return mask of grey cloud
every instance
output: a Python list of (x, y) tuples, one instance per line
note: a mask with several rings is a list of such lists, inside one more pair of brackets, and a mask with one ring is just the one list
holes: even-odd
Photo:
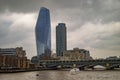
[(120, 27), (120, 23), (116, 23), (115, 21), (115, 23), (103, 24), (96, 24), (92, 23), (84, 25), (80, 28), (74, 31), (70, 32), (69, 31), (68, 38), (68, 43), (72, 43), (73, 44), (68, 44), (68, 48), (71, 49), (71, 45), (73, 47), (77, 47), (82, 48), (89, 49), (91, 53), (94, 50), (92, 49), (105, 51), (107, 52), (103, 54), (105, 55), (109, 53), (111, 52), (109, 51), (115, 51), (117, 52), (113, 54), (115, 55), (119, 55), (118, 54), (116, 54), (120, 52), (120, 29), (119, 25)]
[[(120, 21), (119, 12), (120, 14), (120, 1), (118, 0), (104, 0), (106, 1), (100, 0), (71, 0), (67, 1), (69, 0), (1, 0), (0, 3), (0, 12), (8, 9), (9, 11), (18, 12), (38, 12), (39, 8), (42, 6), (44, 6), (50, 9), (52, 17), (54, 20), (58, 20), (62, 18), (62, 20), (66, 20), (68, 21), (72, 19), (72, 21), (76, 20), (80, 22), (81, 24), (86, 22), (87, 21), (92, 22), (96, 22), (101, 21), (103, 23), (114, 21)], [(65, 17), (66, 16), (68, 17)]]
[(10, 10), (8, 11), (15, 12), (31, 12), (32, 11), (33, 12), (37, 10), (38, 8), (39, 10), (39, 8), (44, 2), (44, 0), (1, 0), (0, 3), (0, 8), (1, 6), (0, 11)]
[[(9, 21), (4, 21), (0, 20), (0, 39), (2, 39), (6, 38), (9, 33), (9, 29), (10, 29), (9, 25), (11, 25), (11, 22)], [(2, 42), (1, 41), (1, 43), (2, 43)]]
[[(20, 42), (25, 39), (29, 37), (30, 37), (31, 33), (32, 31), (33, 33), (33, 29), (31, 27), (33, 24), (31, 26), (27, 25), (27, 24), (30, 22), (26, 23), (23, 21), (21, 20), (20, 22), (20, 18), (23, 16), (19, 14), (17, 15), (12, 15), (11, 12), (8, 16), (8, 14), (5, 14), (4, 17), (2, 13), (0, 16), (0, 45), (2, 46), (8, 44)], [(19, 17), (17, 19), (17, 20), (12, 18), (15, 16)], [(27, 28), (28, 27), (30, 28)]]
[[(114, 32), (114, 30), (112, 31), (112, 33), (108, 32), (107, 33), (101, 33), (99, 34), (99, 33), (94, 35), (96, 35), (96, 37), (94, 37), (94, 38), (92, 37), (91, 38), (95, 39), (93, 40), (93, 43), (94, 41), (99, 39), (99, 41), (94, 43), (94, 44), (92, 44), (94, 48), (96, 46), (97, 48), (112, 49), (113, 48), (113, 49), (116, 49), (114, 48), (115, 46), (119, 46), (120, 45), (120, 30), (118, 30), (118, 31)], [(117, 48), (118, 50), (120, 50), (120, 47)], [(95, 45), (95, 44), (97, 44)], [(107, 28), (106, 28), (107, 29)]]
[[(96, 34), (96, 38), (91, 39), (93, 40), (90, 39), (91, 42), (89, 42), (87, 43), (91, 45), (88, 45), (94, 48), (100, 49), (111, 50), (115, 50), (120, 51), (120, 29), (118, 34), (118, 32), (114, 33), (111, 35), (108, 33), (110, 35), (100, 34)], [(116, 35), (116, 33), (117, 33), (117, 34)], [(106, 36), (103, 36), (104, 35)], [(118, 37), (118, 35), (119, 35), (119, 36)], [(91, 36), (91, 38), (92, 38), (92, 37)]]
[[(6, 44), (9, 44), (18, 42), (22, 41), (22, 40), (27, 38), (28, 36), (29, 38), (29, 32), (30, 34), (29, 30), (15, 29), (17, 30), (11, 31), (12, 28), (10, 26), (9, 28), (5, 27), (5, 24), (3, 29), (3, 27), (0, 27), (1, 28), (0, 31), (0, 45), (2, 46)], [(16, 27), (20, 27), (22, 26), (18, 26)], [(27, 33), (26, 34), (26, 32), (27, 32)]]
[(68, 2), (63, 2), (63, 0), (59, 0), (58, 4), (56, 0), (56, 2), (54, 6), (58, 5), (57, 6), (56, 8), (55, 6), (55, 10), (51, 11), (52, 17), (55, 22), (55, 20), (60, 21), (64, 21), (64, 22), (69, 24), (68, 29), (68, 31), (73, 31), (80, 28), (83, 25), (87, 23), (85, 22), (90, 22), (95, 23), (93, 24), (100, 23), (105, 24), (113, 22), (119, 22), (120, 20), (120, 1), (116, 0), (115, 1), (113, 0), (104, 0), (106, 1), (100, 0), (77, 0), (73, 2), (71, 0)]

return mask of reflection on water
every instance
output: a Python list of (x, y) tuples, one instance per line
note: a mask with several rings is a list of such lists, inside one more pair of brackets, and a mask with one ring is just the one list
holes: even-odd
[[(79, 71), (79, 73), (74, 75), (71, 75), (69, 71), (55, 71), (49, 70), (51, 71), (44, 71), (30, 72), (14, 73), (8, 73), (6, 74), (0, 73), (0, 80), (120, 80), (120, 71)], [(37, 77), (36, 74), (39, 74)]]

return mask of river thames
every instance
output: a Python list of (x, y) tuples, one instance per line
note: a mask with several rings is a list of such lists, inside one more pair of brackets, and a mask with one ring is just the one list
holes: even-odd
[[(0, 80), (120, 80), (120, 71), (79, 71), (77, 74), (73, 75), (69, 73), (71, 72), (67, 71), (61, 71), (53, 70), (50, 70), (46, 71), (40, 71), (28, 72), (12, 73), (0, 73)], [(39, 74), (38, 76), (35, 74)]]

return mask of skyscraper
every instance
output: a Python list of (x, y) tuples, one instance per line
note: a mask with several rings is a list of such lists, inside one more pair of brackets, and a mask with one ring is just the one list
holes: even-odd
[(36, 39), (37, 51), (37, 56), (41, 56), (41, 55), (45, 54), (50, 56), (51, 52), (51, 30), (50, 17), (50, 13), (48, 9), (44, 7), (41, 7), (37, 21), (35, 31), (36, 35)]
[(56, 28), (56, 50), (57, 56), (63, 56), (63, 50), (64, 52), (67, 48), (66, 34), (66, 27), (65, 23), (59, 23), (57, 27)]

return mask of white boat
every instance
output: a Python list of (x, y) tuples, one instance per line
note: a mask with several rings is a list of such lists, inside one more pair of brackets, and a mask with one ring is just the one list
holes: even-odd
[(80, 71), (79, 70), (78, 68), (74, 68), (70, 70), (70, 74), (76, 74)]

